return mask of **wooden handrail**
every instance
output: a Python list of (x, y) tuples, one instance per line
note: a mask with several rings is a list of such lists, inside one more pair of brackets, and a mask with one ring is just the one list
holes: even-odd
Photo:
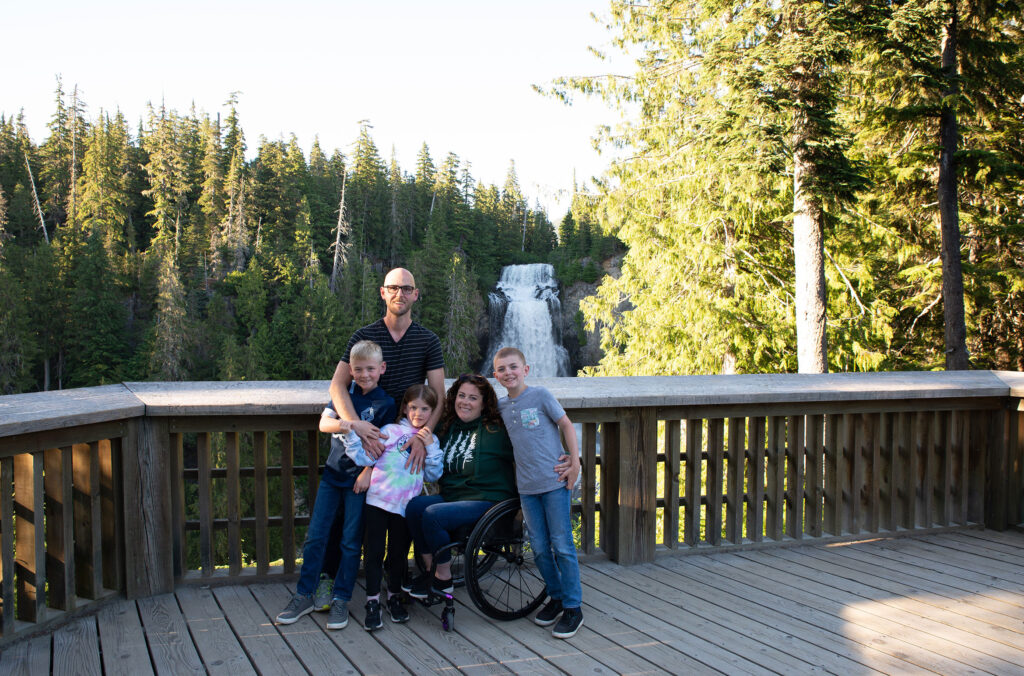
[[(1022, 521), (1024, 493), (1019, 469), (1024, 455), (1024, 373), (975, 371), (809, 375), (770, 375), (531, 379), (553, 392), (579, 427), (584, 470), (578, 503), (580, 550), (626, 564), (650, 561), (662, 552), (742, 548), (978, 526), (1001, 529)], [(133, 598), (165, 592), (185, 580), (292, 574), (317, 487), (328, 439), (316, 431), (318, 417), (327, 399), (327, 382), (138, 383), (0, 397), (0, 627), (4, 639), (65, 617), (117, 592)]]

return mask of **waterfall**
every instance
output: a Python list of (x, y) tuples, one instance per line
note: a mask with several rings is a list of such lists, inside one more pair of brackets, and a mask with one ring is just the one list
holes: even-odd
[(569, 356), (561, 341), (561, 308), (558, 293), (558, 284), (550, 264), (505, 265), (494, 291), (489, 294), (490, 345), (481, 370), (490, 376), (494, 355), (501, 347), (512, 346), (519, 348), (526, 357), (531, 376), (548, 377), (569, 375)]

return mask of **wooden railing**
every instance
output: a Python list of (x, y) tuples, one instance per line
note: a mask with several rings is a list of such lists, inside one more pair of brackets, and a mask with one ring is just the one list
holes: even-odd
[[(1023, 521), (1024, 374), (995, 372), (808, 375), (530, 379), (551, 389), (580, 428), (584, 471), (577, 509), (581, 552), (628, 564), (649, 561), (664, 551), (694, 552), (971, 527), (1003, 529)], [(177, 583), (235, 581), (294, 573), (329, 439), (315, 430), (327, 396), (327, 382), (268, 382), (262, 383), (138, 383), (0, 398), (0, 562), (1, 642), (89, 609), (116, 593), (135, 598), (170, 591)]]

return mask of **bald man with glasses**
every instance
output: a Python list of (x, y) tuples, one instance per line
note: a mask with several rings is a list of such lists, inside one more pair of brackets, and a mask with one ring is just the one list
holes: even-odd
[[(377, 458), (383, 450), (379, 429), (370, 422), (360, 421), (354, 410), (349, 393), (352, 377), (349, 365), (349, 354), (353, 345), (361, 340), (370, 340), (381, 346), (385, 366), (378, 385), (397, 401), (401, 401), (405, 391), (410, 385), (426, 383), (437, 394), (439, 403), (445, 400), (443, 353), (437, 335), (411, 319), (411, 309), (420, 296), (412, 273), (403, 268), (396, 268), (387, 273), (380, 294), (386, 305), (386, 312), (383, 318), (354, 332), (331, 380), (330, 396), (341, 418), (353, 422), (352, 428), (360, 437), (367, 452)], [(411, 443), (408, 465), (415, 473), (422, 470), (426, 449), (417, 437)], [(434, 409), (427, 426), (432, 432), (443, 413), (443, 404)]]

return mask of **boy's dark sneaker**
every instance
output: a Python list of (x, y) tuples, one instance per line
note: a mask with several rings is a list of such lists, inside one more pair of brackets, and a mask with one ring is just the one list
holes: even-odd
[(381, 612), (381, 605), (378, 599), (368, 600), (365, 606), (366, 615), (364, 621), (364, 628), (368, 631), (374, 631), (383, 627)]
[(331, 603), (326, 628), (330, 630), (340, 630), (347, 626), (349, 615), (348, 602), (342, 599), (334, 598)]
[(276, 616), (275, 620), (280, 624), (291, 624), (297, 621), (303, 616), (312, 612), (314, 608), (314, 598), (310, 595), (295, 594), (289, 602), (284, 610)]
[(551, 599), (534, 618), (535, 625), (544, 626), (548, 626), (555, 623), (563, 611), (563, 607), (561, 601), (556, 599)]
[(409, 621), (410, 617), (399, 595), (390, 595), (387, 602), (387, 611), (391, 618), (391, 621), (395, 623), (404, 623)]
[(555, 638), (566, 639), (574, 636), (583, 624), (583, 616), (580, 608), (568, 608), (564, 610), (560, 619), (553, 629), (552, 634)]
[(421, 599), (426, 599), (429, 595), (431, 583), (431, 576), (425, 572), (424, 574), (418, 575), (409, 582), (404, 582), (401, 588), (414, 598)]

